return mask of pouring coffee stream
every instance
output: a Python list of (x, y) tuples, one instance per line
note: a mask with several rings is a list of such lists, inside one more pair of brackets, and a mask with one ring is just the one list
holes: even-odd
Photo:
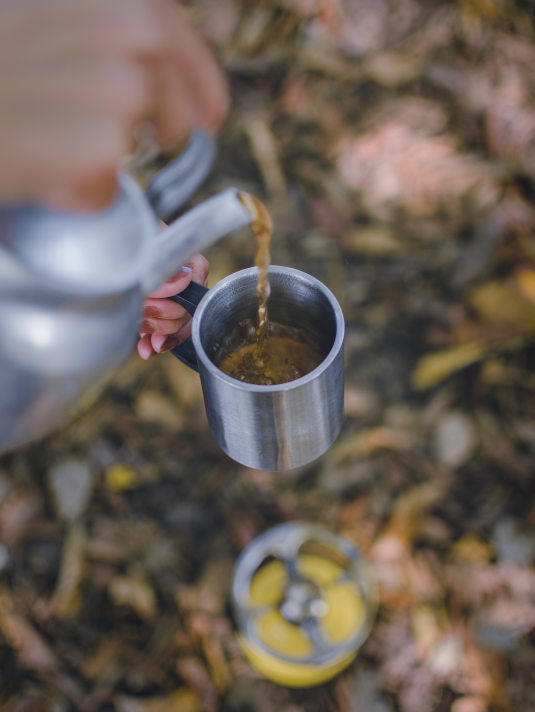
[(261, 201), (248, 193), (240, 192), (238, 198), (251, 216), (250, 226), (256, 238), (257, 246), (255, 257), (255, 265), (258, 271), (256, 293), (258, 303), (256, 320), (245, 319), (238, 323), (225, 340), (225, 344), (216, 358), (216, 362), (220, 369), (237, 380), (262, 385), (271, 385), (285, 383), (296, 379), (313, 370), (321, 362), (323, 355), (307, 333), (293, 326), (292, 327), (270, 320), (268, 314), (268, 302), (271, 290), (268, 275), (271, 259), (270, 246), (273, 229), (272, 221), (268, 211)]
[(268, 328), (268, 321), (267, 304), (270, 292), (268, 276), (268, 269), (271, 261), (270, 246), (273, 228), (271, 218), (266, 208), (257, 198), (246, 193), (240, 192), (238, 197), (252, 217), (251, 228), (256, 237), (257, 243), (257, 250), (255, 256), (255, 264), (258, 269), (257, 295), (258, 299), (257, 341), (258, 349), (258, 358), (261, 359), (262, 347), (266, 337)]

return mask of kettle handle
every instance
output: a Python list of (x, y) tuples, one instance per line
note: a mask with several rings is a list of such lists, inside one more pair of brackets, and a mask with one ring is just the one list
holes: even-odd
[(207, 177), (215, 157), (215, 142), (212, 136), (200, 131), (196, 131), (192, 135), (187, 146), (178, 157), (156, 173), (150, 182), (146, 190), (146, 196), (155, 214), (162, 220), (167, 223), (176, 218), (181, 207), (188, 200)]
[[(184, 307), (188, 313), (193, 316), (199, 303), (208, 290), (208, 288), (196, 282), (192, 281), (185, 290), (169, 298)], [(198, 372), (199, 370), (195, 349), (190, 337), (181, 344), (173, 348), (170, 352), (177, 358), (190, 368)]]

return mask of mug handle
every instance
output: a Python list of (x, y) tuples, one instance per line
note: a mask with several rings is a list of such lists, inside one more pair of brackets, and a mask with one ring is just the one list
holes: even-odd
[[(193, 315), (199, 303), (208, 290), (208, 288), (196, 282), (192, 281), (185, 290), (169, 298), (184, 307), (189, 314)], [(190, 368), (198, 372), (199, 369), (195, 350), (192, 342), (189, 337), (186, 341), (170, 350), (172, 354)]]

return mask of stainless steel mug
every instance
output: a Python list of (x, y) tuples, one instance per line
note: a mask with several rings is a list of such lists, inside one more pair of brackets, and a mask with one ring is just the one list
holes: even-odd
[(217, 443), (235, 461), (252, 468), (270, 470), (287, 470), (309, 463), (324, 453), (338, 436), (343, 420), (343, 395), (344, 387), (343, 352), (345, 325), (341, 308), (331, 291), (317, 279), (301, 271), (289, 267), (271, 266), (269, 270), (270, 296), (268, 302), (269, 320), (302, 329), (310, 333), (325, 356), (320, 365), (301, 378), (278, 385), (257, 385), (239, 381), (222, 372), (213, 361), (224, 339), (240, 321), (256, 317), (258, 304), (256, 294), (258, 270), (254, 267), (231, 274), (209, 290), (196, 284), (173, 298), (193, 313), (192, 340), (172, 350), (175, 356), (200, 373), (208, 421)]

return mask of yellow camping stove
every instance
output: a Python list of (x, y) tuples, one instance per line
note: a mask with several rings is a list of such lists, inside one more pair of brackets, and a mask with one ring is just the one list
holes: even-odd
[(254, 668), (273, 681), (289, 687), (310, 687), (329, 680), (349, 665), (369, 633), (376, 612), (376, 597), (372, 580), (355, 546), (346, 539), (315, 525), (290, 521), (270, 529), (255, 539), (241, 554), (236, 565), (232, 594), (239, 641), (246, 657)]

